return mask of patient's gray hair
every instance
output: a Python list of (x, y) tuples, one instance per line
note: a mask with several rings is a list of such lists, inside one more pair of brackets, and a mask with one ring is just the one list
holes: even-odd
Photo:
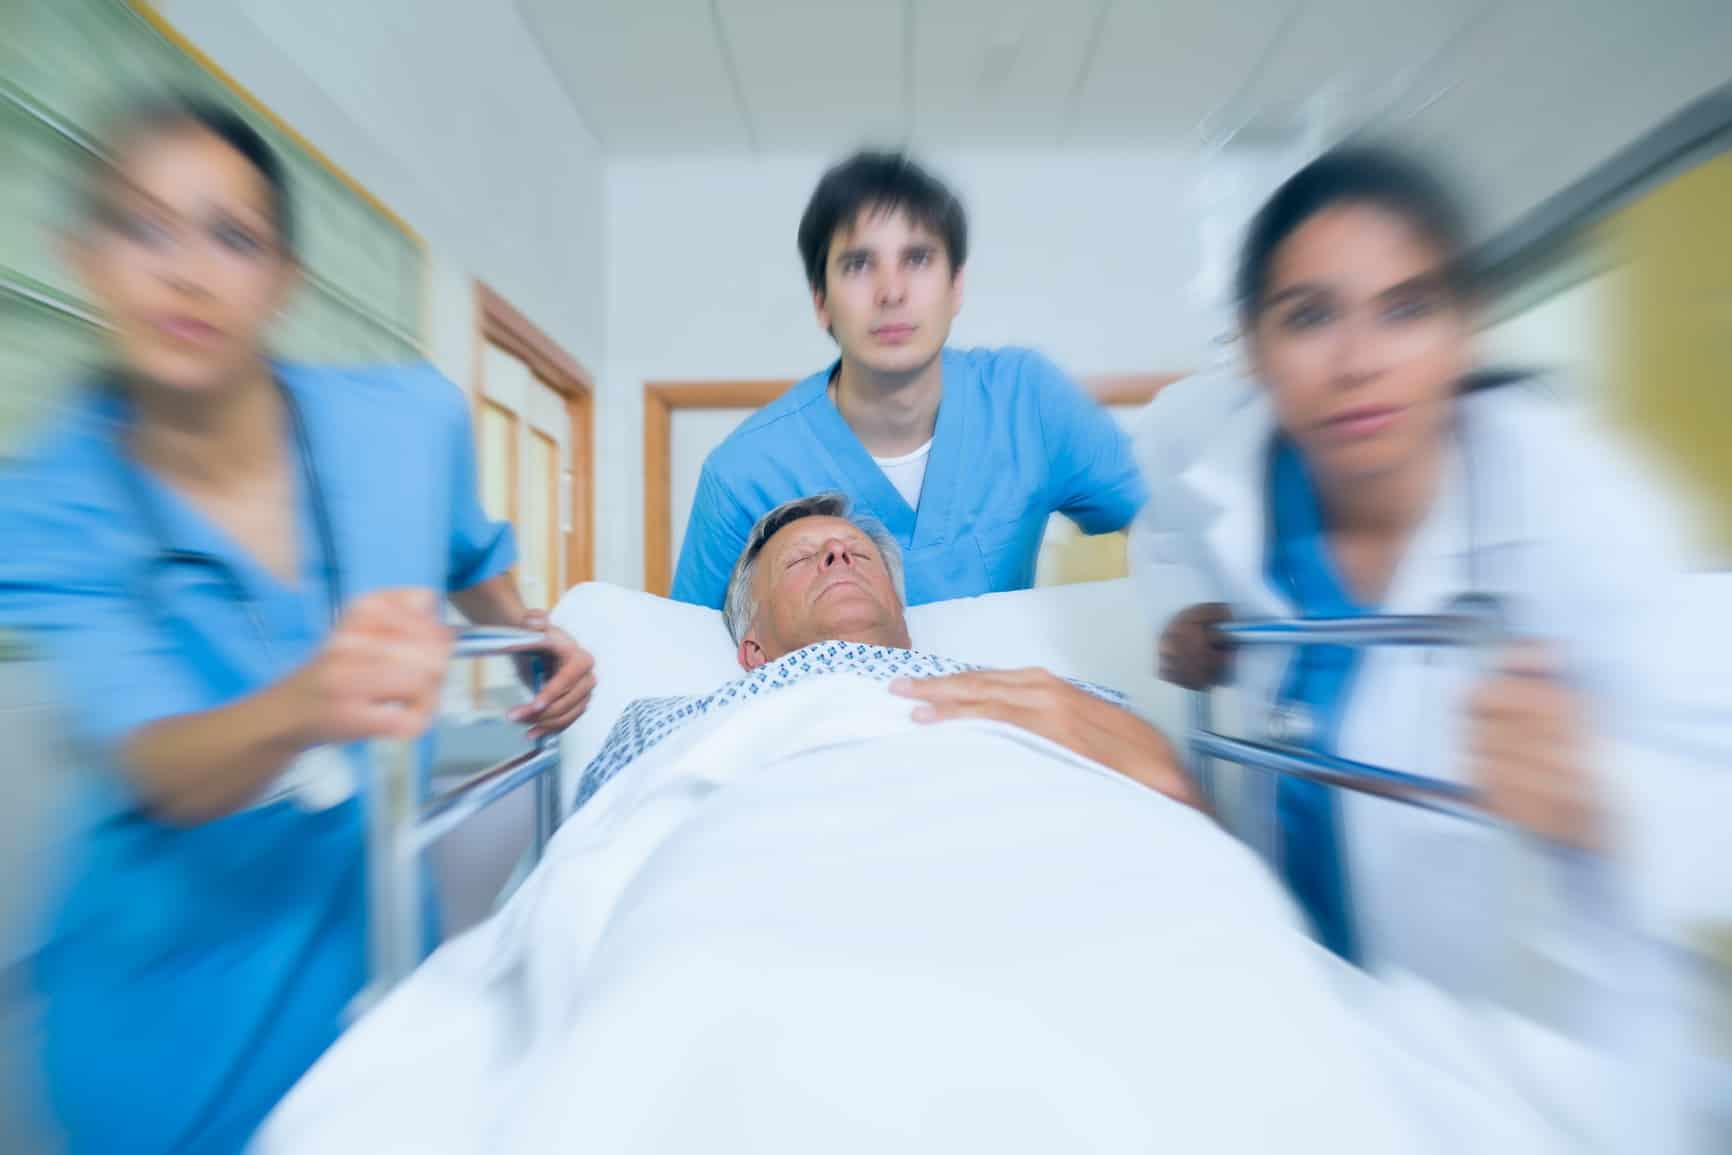
[(758, 557), (769, 540), (785, 527), (806, 517), (832, 517), (846, 520), (873, 542), (888, 569), (898, 600), (906, 603), (901, 551), (895, 540), (881, 524), (868, 516), (852, 514), (850, 498), (838, 492), (827, 492), (786, 502), (767, 512), (753, 527), (728, 582), (723, 609), (724, 621), (734, 642), (738, 644), (755, 620), (759, 608), (755, 592), (755, 573)]

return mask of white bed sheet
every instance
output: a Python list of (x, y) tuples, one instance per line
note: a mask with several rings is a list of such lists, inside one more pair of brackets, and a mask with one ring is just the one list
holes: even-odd
[(1422, 1053), (1379, 1025), (1384, 1010), (1299, 932), (1290, 903), (1254, 857), (1200, 816), (1024, 733), (980, 722), (914, 727), (905, 702), (858, 678), (828, 676), (690, 726), (616, 778), (560, 831), (544, 863), (500, 915), (446, 947), (329, 1053), (275, 1113), (258, 1141), (262, 1152), (630, 1152), (1067, 1151), (1360, 1152), (1548, 1149), (1541, 1122), (1457, 1056)]
[[(1125, 579), (990, 594), (915, 606), (906, 612), (915, 649), (982, 666), (1002, 668), (1042, 666), (1064, 676), (1095, 682), (1125, 692), (1141, 715), (1177, 737), (1186, 721), (1184, 693), (1154, 677), (1155, 630), (1142, 613), (1137, 584)], [(551, 619), (591, 650), (597, 661), (598, 685), (587, 712), (563, 736), (568, 797), (584, 767), (602, 746), (619, 713), (634, 699), (653, 696), (705, 694), (742, 673), (719, 612), (596, 581), (576, 586), (563, 595)]]

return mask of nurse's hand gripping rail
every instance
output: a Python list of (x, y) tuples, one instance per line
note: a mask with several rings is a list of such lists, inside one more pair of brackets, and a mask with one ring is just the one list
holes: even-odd
[[(428, 781), (420, 762), (420, 741), (379, 740), (372, 744), (369, 788), (365, 793), (370, 983), (356, 1001), (356, 1012), (365, 1013), (422, 961), (425, 938), (422, 853), (441, 837), (529, 781), (535, 782), (534, 860), (538, 861), (559, 822), (562, 796), (559, 737), (543, 737), (533, 748), (475, 773), (428, 799)], [(537, 653), (547, 648), (544, 634), (528, 630), (471, 627), (458, 633), (453, 658), (470, 659)]]
[[(1206, 688), (1192, 693), (1190, 745), (1191, 771), (1207, 797), (1214, 800), (1211, 761), (1217, 759), (1378, 796), (1479, 821), (1490, 819), (1472, 807), (1477, 796), (1473, 788), (1461, 783), (1415, 775), (1282, 744), (1261, 743), (1229, 737), (1212, 730), (1210, 693)], [(1443, 615), (1379, 615), (1351, 618), (1273, 619), (1230, 622), (1217, 627), (1232, 646), (1296, 646), (1315, 645), (1491, 648), (1503, 639), (1501, 624), (1492, 604)]]

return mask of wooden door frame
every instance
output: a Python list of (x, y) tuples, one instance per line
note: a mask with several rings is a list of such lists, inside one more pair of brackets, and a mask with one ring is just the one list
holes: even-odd
[(644, 391), (643, 435), (644, 439), (644, 589), (666, 597), (672, 584), (671, 512), (671, 427), (674, 410), (758, 409), (778, 397), (795, 383), (790, 380), (645, 383)]
[[(755, 409), (767, 404), (797, 383), (791, 380), (751, 380), (743, 381), (703, 381), (647, 382), (643, 387), (644, 481), (644, 590), (666, 597), (672, 581), (671, 504), (671, 426), (675, 410)], [(1101, 405), (1147, 404), (1162, 388), (1186, 374), (1160, 373), (1156, 374), (1106, 374), (1083, 379), (1082, 384)]]
[[(594, 579), (594, 379), (583, 366), (511, 304), (487, 285), (477, 280), (474, 287), (477, 338), (473, 364), (474, 398), (477, 407), (485, 400), (485, 350), (494, 344), (525, 363), (534, 376), (563, 397), (570, 421), (571, 477), (569, 497), (572, 527), (566, 542), (566, 587)], [(549, 596), (556, 599), (564, 590), (549, 590)]]

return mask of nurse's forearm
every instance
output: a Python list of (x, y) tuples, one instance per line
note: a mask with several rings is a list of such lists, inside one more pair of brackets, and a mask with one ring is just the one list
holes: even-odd
[(193, 825), (214, 820), (243, 809), (311, 742), (297, 693), (283, 682), (224, 707), (162, 720), (138, 729), (122, 746), (122, 761), (153, 815), (175, 825)]
[(121, 759), (151, 811), (170, 822), (196, 825), (245, 808), (302, 751), (316, 746), (389, 738), (403, 741), (423, 735), (436, 715), (453, 648), (451, 632), (437, 617), (435, 595), (428, 589), (375, 590), (353, 601), (319, 651), (297, 670), (269, 686), (221, 708), (165, 719), (139, 728), (122, 744)]
[(514, 578), (506, 572), (451, 595), (451, 600), (472, 624), (483, 626), (517, 627), (521, 625), (528, 611), (522, 600)]

